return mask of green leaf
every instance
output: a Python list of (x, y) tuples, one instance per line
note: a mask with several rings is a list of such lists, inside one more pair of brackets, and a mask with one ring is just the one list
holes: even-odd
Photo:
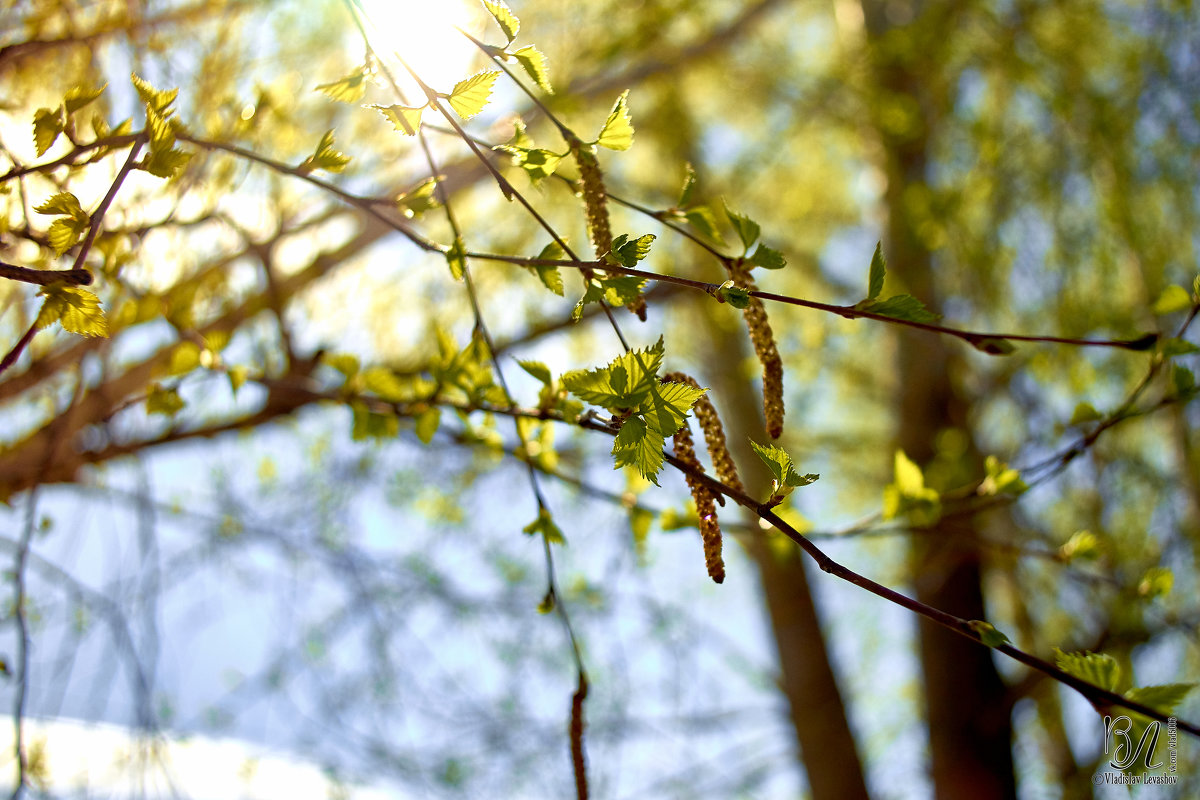
[(1076, 426), (1102, 419), (1101, 413), (1094, 408), (1091, 404), (1084, 402), (1080, 402), (1076, 406), (1068, 423), (1069, 426)]
[(772, 494), (767, 503), (771, 506), (778, 505), (796, 488), (807, 486), (819, 479), (817, 474), (800, 474), (795, 470), (792, 459), (786, 451), (774, 445), (760, 445), (751, 439), (750, 444), (755, 452), (771, 472), (773, 479)]
[(410, 107), (398, 105), (384, 106), (376, 105), (372, 106), (387, 118), (393, 125), (395, 129), (406, 135), (412, 136), (416, 134), (420, 127), (422, 114), (427, 106)]
[(565, 156), (549, 150), (533, 148), (526, 148), (508, 144), (494, 146), (494, 149), (511, 154), (513, 166), (518, 166), (525, 170), (531, 180), (535, 183), (554, 174), (558, 166)]
[(1086, 652), (1066, 653), (1055, 647), (1055, 661), (1058, 668), (1080, 679), (1098, 686), (1106, 690), (1117, 692), (1121, 679), (1120, 665), (1109, 655)]
[(665, 438), (674, 435), (685, 423), (688, 413), (697, 399), (705, 393), (707, 389), (699, 389), (680, 383), (660, 384), (651, 387), (645, 400), (640, 404), (639, 409), (649, 429), (660, 434)]
[(970, 620), (967, 624), (969, 628), (979, 636), (982, 643), (986, 646), (993, 648), (1010, 642), (1009, 638), (988, 622), (981, 620)]
[(56, 109), (41, 108), (35, 113), (33, 125), (34, 131), (34, 138), (38, 157), (42, 156), (52, 145), (64, 128), (64, 121), (61, 107)]
[(646, 422), (636, 415), (625, 420), (614, 442), (612, 451), (615, 461), (614, 468), (618, 469), (624, 466), (634, 466), (642, 477), (658, 486), (657, 475), (661, 470), (664, 460), (663, 450), (664, 435), (650, 429)]
[(194, 342), (184, 341), (174, 348), (170, 356), (166, 370), (168, 375), (181, 375), (190, 372), (201, 364), (201, 347)]
[(855, 309), (900, 320), (926, 323), (938, 320), (940, 316), (931, 312), (918, 300), (910, 295), (905, 294), (894, 296), (883, 301), (863, 302), (856, 305)]
[(546, 508), (541, 508), (536, 519), (528, 525), (523, 528), (523, 532), (531, 536), (543, 536), (549, 543), (565, 545), (566, 541), (562, 532), (554, 522), (551, 514)]
[(1000, 494), (1020, 495), (1029, 488), (1021, 478), (1018, 470), (1009, 468), (1006, 463), (1001, 461), (993, 455), (988, 455), (985, 460), (986, 477), (979, 487), (979, 494), (989, 496)]
[(882, 251), (882, 243), (877, 241), (877, 246), (873, 254), (870, 265), (868, 293), (867, 300), (875, 300), (880, 294), (883, 287), (886, 274), (886, 259)]
[(396, 207), (406, 218), (420, 217), (424, 212), (440, 207), (437, 192), (438, 179), (430, 177), (424, 180), (408, 191), (398, 195), (395, 200)]
[(385, 401), (393, 403), (409, 401), (412, 394), (409, 389), (394, 371), (386, 367), (376, 366), (364, 370), (361, 374), (361, 385), (365, 391), (375, 395)]
[(89, 88), (81, 85), (77, 85), (68, 90), (64, 98), (64, 107), (68, 115), (72, 114), (88, 105), (100, 97), (107, 87), (107, 83), (97, 88)]
[(80, 239), (87, 228), (86, 224), (79, 226), (76, 221), (69, 219), (57, 219), (51, 225), (48, 232), (49, 243), (57, 255), (61, 255), (76, 244)]
[(939, 519), (941, 514), (941, 502), (939, 493), (934, 489), (926, 487), (921, 469), (901, 450), (897, 450), (894, 459), (894, 481), (884, 489), (882, 517), (889, 520), (906, 513), (910, 515), (913, 524), (919, 526), (931, 525)]
[(454, 279), (459, 281), (463, 280), (466, 268), (465, 245), (461, 237), (458, 237), (452, 246), (445, 254), (446, 259), (452, 275)]
[(754, 253), (749, 256), (748, 261), (751, 265), (773, 270), (780, 269), (787, 265), (786, 259), (780, 251), (759, 244)]
[(172, 105), (178, 94), (178, 89), (166, 90), (157, 90), (152, 85), (135, 74), (131, 74), (131, 80), (141, 99), (148, 109), (166, 117), (168, 108)]
[(539, 603), (537, 607), (538, 613), (545, 615), (553, 612), (556, 606), (555, 596), (552, 590), (548, 589)]
[(725, 208), (726, 216), (735, 229), (744, 247), (744, 254), (749, 252), (750, 248), (759, 237), (761, 230), (760, 225), (748, 217), (731, 210), (726, 203)]
[(440, 425), (441, 417), (441, 407), (437, 406), (432, 406), (418, 415), (415, 420), (415, 431), (417, 436), (422, 443), (427, 445), (430, 444)]
[(1085, 560), (1097, 558), (1100, 554), (1100, 545), (1098, 537), (1090, 531), (1081, 530), (1075, 532), (1063, 545), (1058, 548), (1058, 553), (1061, 558), (1068, 562), (1076, 558)]
[[(144, 170), (157, 177), (169, 179), (175, 177), (186, 165), (193, 155), (178, 149), (160, 149), (153, 150), (140, 166)], [(340, 171), (341, 168), (326, 167), (332, 171)]]
[(1196, 384), (1195, 377), (1192, 371), (1178, 364), (1172, 364), (1172, 383), (1174, 387), (1175, 393), (1178, 397), (1187, 397), (1194, 393), (1196, 389)]
[(81, 207), (77, 198), (69, 192), (62, 192), (54, 196), (35, 208), (36, 212), (46, 214), (65, 215), (65, 218), (56, 220), (52, 223), (48, 233), (49, 240), (57, 255), (61, 255), (77, 243), (90, 226), (90, 217)]
[(1173, 587), (1174, 577), (1172, 570), (1166, 567), (1152, 567), (1145, 572), (1138, 585), (1138, 594), (1148, 599), (1153, 599), (1169, 595)]
[(615, 412), (619, 409), (634, 409), (638, 407), (656, 384), (656, 374), (661, 365), (664, 349), (663, 340), (661, 336), (655, 346), (642, 350), (634, 350), (615, 359), (606, 367), (587, 371), (577, 370), (565, 373), (561, 378), (563, 386), (583, 400), (603, 407)]
[(1160, 351), (1165, 358), (1169, 358), (1181, 355), (1188, 355), (1200, 352), (1200, 348), (1188, 341), (1178, 338), (1169, 338), (1164, 340), (1160, 344)]
[(621, 234), (613, 240), (611, 253), (605, 258), (611, 263), (632, 268), (647, 256), (656, 237), (652, 234), (646, 234), (633, 240), (628, 240), (628, 234)]
[(503, 0), (483, 0), (484, 7), (492, 14), (510, 44), (516, 37), (520, 28), (520, 21)]
[(86, 219), (87, 215), (83, 210), (77, 198), (71, 192), (63, 192), (53, 196), (34, 209), (39, 214), (68, 215), (76, 219)]
[(1169, 285), (1163, 291), (1152, 307), (1153, 314), (1162, 315), (1189, 309), (1193, 306), (1192, 297), (1183, 287), (1176, 285)]
[(572, 319), (577, 322), (582, 316), (583, 311), (587, 304), (603, 300), (613, 306), (622, 306), (636, 300), (647, 280), (634, 276), (618, 276), (607, 278), (594, 278), (587, 283), (584, 296), (579, 300), (572, 312)]
[(549, 80), (546, 58), (535, 46), (526, 46), (512, 53), (530, 77), (540, 88), (548, 94), (554, 94), (553, 89)]
[(317, 85), (314, 91), (319, 91), (336, 101), (346, 103), (357, 103), (365, 94), (369, 72), (368, 65), (362, 65), (353, 72), (336, 81)]
[(734, 285), (732, 280), (728, 280), (719, 287), (718, 291), (719, 297), (737, 309), (745, 309), (750, 304), (750, 295), (748, 290)]
[(1123, 694), (1126, 698), (1150, 707), (1165, 714), (1170, 714), (1186, 697), (1196, 685), (1192, 683), (1179, 683), (1132, 688)]
[(308, 157), (301, 165), (299, 169), (307, 172), (316, 169), (324, 169), (331, 172), (341, 172), (351, 160), (351, 158), (333, 148), (334, 138), (334, 132), (331, 128), (322, 137), (313, 155)]
[[(557, 267), (548, 265), (535, 265), (533, 268), (541, 282), (550, 290), (560, 296), (564, 296), (564, 285), (562, 277)], [(543, 248), (537, 257), (538, 260), (563, 260), (567, 257), (561, 246), (556, 242), (551, 242)]]
[(369, 438), (383, 439), (388, 438), (394, 438), (399, 432), (399, 419), (391, 414), (383, 414), (372, 411), (364, 404), (360, 402), (352, 402), (351, 407), (353, 417), (352, 434), (352, 441), (362, 441)]
[(175, 416), (186, 404), (175, 389), (164, 388), (158, 384), (153, 384), (145, 402), (145, 407), (148, 414), (158, 413), (168, 416)]
[(469, 119), (480, 113), (487, 104), (499, 71), (484, 71), (457, 83), (447, 99), (454, 111), (464, 120)]
[(634, 131), (628, 111), (627, 102), (629, 91), (625, 90), (617, 99), (600, 133), (596, 143), (600, 146), (613, 150), (626, 150), (630, 148), (633, 142)]
[(42, 288), (37, 294), (46, 298), (36, 320), (37, 328), (44, 328), (57, 321), (61, 323), (64, 329), (70, 332), (89, 337), (108, 337), (108, 324), (97, 296), (84, 288), (56, 283)]
[(718, 227), (714, 212), (708, 206), (697, 206), (684, 212), (684, 217), (693, 228), (719, 245), (724, 246), (725, 241)]
[(690, 204), (696, 181), (696, 174), (692, 165), (688, 162), (685, 166), (686, 172), (684, 182), (677, 202), (676, 207), (681, 209), (686, 207)]
[(548, 367), (543, 362), (532, 360), (518, 360), (517, 363), (524, 371), (545, 385), (550, 385), (553, 381), (552, 375)]

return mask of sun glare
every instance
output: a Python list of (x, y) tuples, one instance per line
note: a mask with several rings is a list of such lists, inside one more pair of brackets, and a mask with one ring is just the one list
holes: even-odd
[[(472, 60), (479, 52), (455, 27), (471, 31), (479, 19), (478, 3), (470, 3), (465, 0), (360, 0), (360, 5), (370, 24), (373, 45), (382, 56), (390, 60), (397, 56), (425, 82), (438, 91), (448, 92), (458, 80), (466, 77)], [(421, 102), (420, 94), (401, 68), (396, 75), (408, 102)]]

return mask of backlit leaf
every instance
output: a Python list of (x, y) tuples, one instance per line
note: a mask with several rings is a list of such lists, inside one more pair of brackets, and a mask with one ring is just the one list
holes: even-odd
[(97, 88), (89, 88), (81, 85), (70, 88), (64, 97), (64, 107), (68, 115), (72, 114), (99, 98), (108, 85), (104, 84)]
[(452, 275), (455, 280), (462, 280), (466, 270), (465, 247), (463, 240), (459, 237), (455, 241), (451, 247), (445, 254), (446, 259)]
[(61, 108), (55, 109), (41, 108), (35, 113), (33, 122), (34, 138), (38, 156), (42, 156), (52, 145), (64, 128), (64, 122)]
[(346, 103), (357, 103), (364, 95), (367, 87), (368, 75), (368, 67), (364, 65), (359, 67), (353, 72), (336, 81), (317, 85), (314, 89), (323, 93), (335, 101)]
[(899, 320), (927, 323), (936, 321), (941, 317), (929, 311), (921, 302), (911, 295), (904, 294), (894, 296), (882, 301), (864, 302), (855, 305), (856, 309)]
[(761, 229), (758, 223), (746, 216), (731, 210), (726, 203), (725, 209), (726, 215), (733, 226), (744, 246), (744, 252), (748, 253), (750, 248), (759, 237)]
[(533, 522), (523, 528), (523, 532), (532, 536), (543, 536), (550, 544), (566, 544), (565, 538), (560, 528), (556, 525), (550, 512), (546, 509), (542, 508)]
[(313, 155), (308, 157), (300, 166), (300, 170), (309, 171), (316, 169), (324, 169), (331, 172), (341, 172), (352, 158), (333, 148), (334, 138), (334, 132), (331, 128), (322, 137)]
[(614, 442), (612, 453), (614, 457), (614, 468), (618, 469), (624, 466), (633, 466), (642, 477), (658, 485), (657, 474), (661, 471), (664, 461), (663, 451), (664, 437), (659, 433), (650, 429), (648, 425), (641, 418), (634, 416), (625, 420)]
[(517, 16), (513, 13), (504, 0), (483, 0), (484, 7), (492, 14), (510, 44), (516, 37), (520, 28), (520, 22)]
[(166, 388), (154, 383), (146, 399), (145, 406), (147, 414), (159, 413), (168, 416), (175, 416), (186, 404), (175, 389)]
[(401, 105), (383, 106), (371, 106), (381, 112), (393, 125), (395, 129), (406, 135), (415, 135), (419, 129), (423, 112), (427, 106), (409, 107)]
[(1152, 307), (1153, 313), (1160, 315), (1190, 309), (1192, 305), (1192, 297), (1183, 287), (1176, 285), (1169, 285), (1163, 291)]
[(753, 253), (747, 259), (750, 264), (767, 269), (775, 270), (785, 267), (787, 263), (785, 258), (781, 252), (765, 246), (760, 243)]
[(1111, 656), (1088, 652), (1067, 653), (1055, 648), (1055, 661), (1058, 668), (1076, 677), (1110, 691), (1117, 691), (1121, 680), (1121, 670), (1119, 664)]
[(542, 90), (549, 94), (553, 94), (553, 89), (549, 80), (546, 56), (533, 46), (526, 46), (512, 53), (530, 77)]
[(886, 274), (886, 259), (882, 251), (882, 243), (878, 242), (870, 263), (868, 294), (866, 299), (875, 300), (879, 296), (882, 290)]
[(499, 71), (485, 71), (458, 82), (447, 98), (454, 111), (463, 119), (469, 119), (481, 112), (488, 102), (496, 79), (499, 75)]
[(625, 90), (617, 99), (601, 131), (596, 143), (603, 147), (614, 150), (626, 150), (630, 148), (633, 142), (634, 131), (627, 107), (628, 90)]
[(108, 324), (98, 297), (90, 291), (77, 286), (72, 286), (56, 283), (43, 288), (38, 294), (46, 297), (36, 321), (39, 328), (43, 328), (57, 321), (61, 323), (64, 329), (70, 332), (89, 337), (108, 337)]

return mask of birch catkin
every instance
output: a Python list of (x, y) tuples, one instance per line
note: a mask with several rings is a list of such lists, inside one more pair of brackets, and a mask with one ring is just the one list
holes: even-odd
[[(608, 215), (606, 189), (598, 161), (592, 147), (574, 136), (569, 136), (568, 145), (580, 172), (581, 193), (585, 208), (588, 233), (596, 258), (611, 251), (613, 238)], [(642, 320), (646, 321), (646, 304), (643, 296), (638, 298), (625, 306)]]
[[(757, 356), (763, 367), (763, 405), (766, 431), (773, 438), (777, 438), (782, 434), (784, 414), (783, 395), (783, 373), (782, 364), (764, 306), (757, 297), (751, 296), (743, 312)], [(745, 263), (739, 260), (731, 263), (730, 272), (737, 287), (752, 291), (757, 288)]]
[[(710, 490), (692, 475), (685, 473), (685, 478), (696, 504), (707, 570), (713, 581), (719, 584), (723, 582), (725, 574), (721, 552), (722, 548), (721, 533), (716, 515), (715, 500)], [(695, 454), (689, 427), (685, 424), (674, 434), (673, 443), (676, 457), (693, 468), (702, 471), (702, 467)]]
[[(725, 484), (731, 488), (744, 493), (744, 488), (741, 482), (727, 444), (722, 424), (714, 406), (707, 395), (702, 395), (696, 402), (692, 409), (704, 434), (708, 451), (718, 478)], [(661, 380), (665, 383), (682, 383), (697, 389), (701, 388), (696, 380), (682, 372), (673, 372), (665, 375)]]

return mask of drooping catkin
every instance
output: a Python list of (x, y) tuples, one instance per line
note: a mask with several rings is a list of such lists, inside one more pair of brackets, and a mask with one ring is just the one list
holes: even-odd
[[(721, 552), (722, 548), (721, 533), (716, 515), (715, 500), (710, 490), (696, 478), (685, 472), (685, 478), (696, 504), (707, 570), (713, 581), (719, 584), (723, 582), (725, 574)], [(674, 434), (673, 443), (676, 457), (696, 470), (704, 471), (695, 454), (690, 429), (686, 423)]]
[[(606, 199), (607, 195), (602, 172), (592, 146), (572, 135), (568, 137), (569, 148), (575, 160), (580, 173), (581, 194), (585, 207), (588, 234), (596, 257), (600, 257), (611, 250), (613, 238), (610, 225)], [(646, 321), (646, 305), (644, 297), (639, 295), (637, 299), (627, 304), (626, 308), (637, 315), (641, 321)]]
[[(782, 434), (784, 414), (783, 395), (783, 373), (782, 364), (764, 306), (758, 297), (751, 296), (743, 312), (757, 356), (763, 367), (763, 405), (766, 431), (773, 438), (777, 438)], [(730, 273), (737, 287), (752, 291), (757, 288), (748, 269), (741, 260), (730, 263)]]
[[(715, 407), (706, 393), (698, 399), (692, 409), (704, 434), (708, 451), (718, 478), (731, 488), (744, 493), (744, 488), (740, 481), (735, 464), (728, 448), (722, 424)], [(662, 377), (662, 382), (667, 383), (682, 383), (696, 389), (702, 389), (695, 379), (681, 372), (671, 372)]]

